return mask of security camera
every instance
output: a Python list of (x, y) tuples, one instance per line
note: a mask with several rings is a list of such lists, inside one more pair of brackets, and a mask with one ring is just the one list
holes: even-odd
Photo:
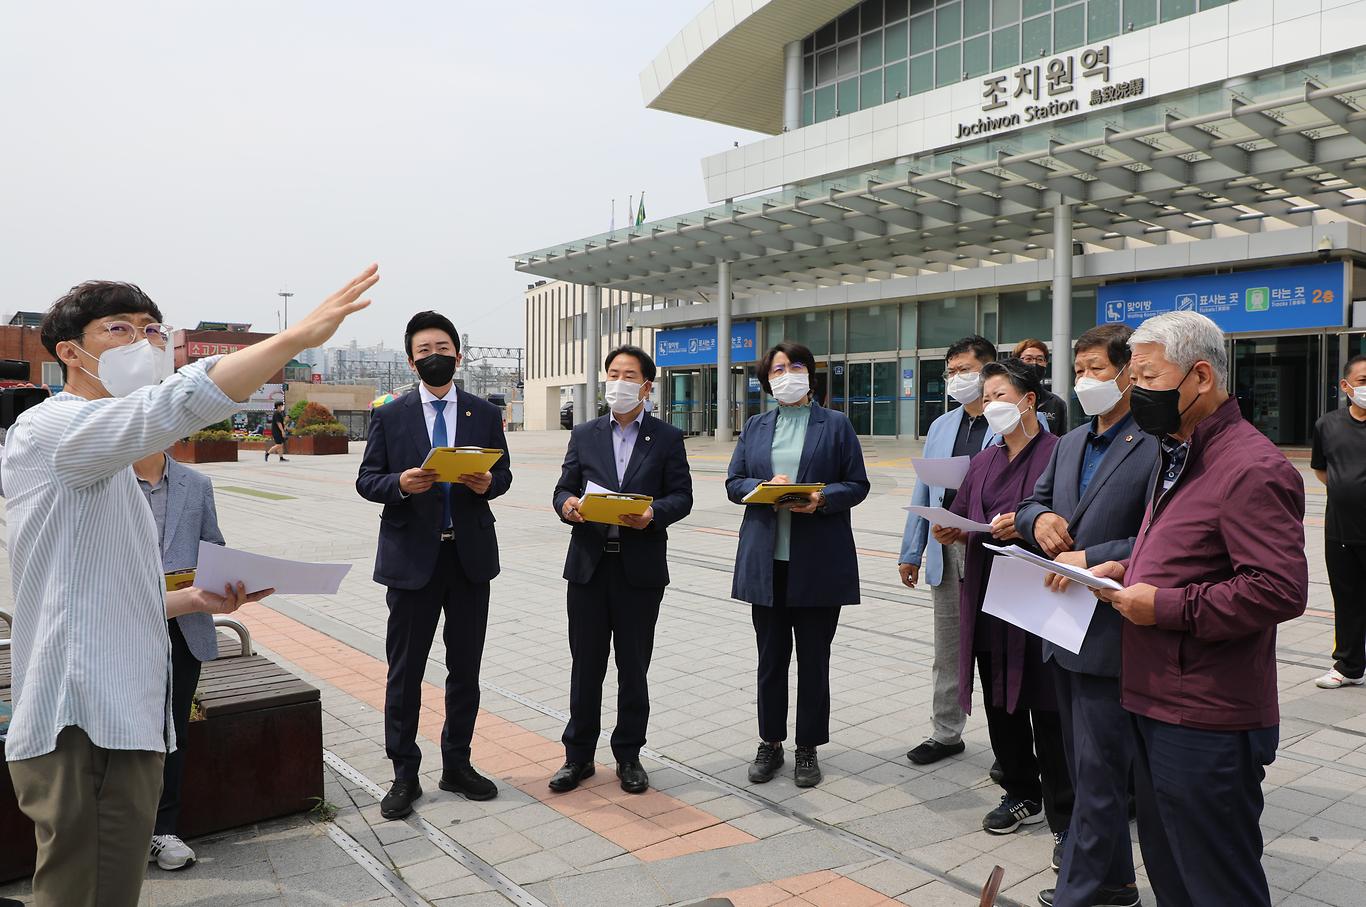
[(1318, 244), (1318, 253), (1320, 261), (1326, 263), (1331, 260), (1333, 251), (1333, 242), (1331, 238), (1326, 236), (1321, 238)]

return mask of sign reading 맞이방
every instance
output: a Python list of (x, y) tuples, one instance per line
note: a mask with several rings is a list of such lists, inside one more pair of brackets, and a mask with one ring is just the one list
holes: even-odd
[[(715, 365), (717, 361), (717, 324), (674, 329), (657, 332), (655, 339), (655, 360), (658, 367), (665, 367), (696, 365)], [(758, 323), (754, 321), (732, 323), (731, 340), (733, 364), (752, 362), (757, 358)]]
[(1099, 287), (1097, 293), (1097, 323), (1124, 324), (1136, 328), (1149, 317), (1174, 311), (1193, 311), (1210, 317), (1224, 332), (1247, 332), (1344, 326), (1346, 317), (1345, 264), (1333, 263), (1213, 275), (1202, 275)]

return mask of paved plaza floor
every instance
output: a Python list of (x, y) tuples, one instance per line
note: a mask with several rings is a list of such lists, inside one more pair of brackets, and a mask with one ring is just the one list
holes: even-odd
[[(437, 789), (444, 666), (439, 636), (428, 667), (421, 732), (424, 796), (408, 821), (383, 822), (376, 799), (392, 777), (382, 748), (385, 594), (371, 579), (380, 507), (360, 499), (353, 486), (361, 445), (346, 456), (303, 457), (267, 464), (249, 452), (237, 463), (200, 467), (215, 480), (220, 523), (229, 545), (265, 554), (356, 565), (334, 597), (277, 596), (240, 612), (261, 651), (322, 689), (327, 796), (336, 820), (302, 815), (193, 841), (201, 861), (182, 873), (149, 869), (143, 903), (157, 905), (314, 905), (355, 904), (559, 907), (646, 907), (717, 900), (743, 907), (775, 905), (972, 905), (994, 864), (1007, 870), (1000, 904), (1033, 904), (1038, 890), (1054, 886), (1047, 826), (1003, 838), (984, 834), (979, 821), (1001, 796), (986, 774), (992, 759), (981, 714), (969, 718), (966, 754), (924, 769), (909, 765), (904, 753), (927, 736), (932, 652), (930, 596), (901, 587), (895, 569), (915, 445), (875, 440), (864, 449), (874, 490), (854, 516), (864, 603), (845, 609), (834, 643), (832, 741), (819, 751), (826, 779), (817, 789), (799, 790), (788, 772), (766, 785), (749, 785), (745, 770), (757, 743), (754, 684), (756, 657), (749, 608), (728, 597), (741, 509), (725, 500), (723, 480), (730, 449), (702, 440), (690, 442), (696, 501), (691, 517), (669, 530), (672, 583), (664, 597), (650, 678), (652, 707), (646, 764), (654, 790), (640, 797), (619, 790), (604, 740), (597, 775), (588, 788), (556, 797), (544, 785), (564, 756), (558, 742), (567, 710), (570, 665), (561, 570), (569, 533), (549, 508), (568, 432), (509, 434), (514, 481), (509, 494), (495, 502), (503, 573), (494, 581), (474, 763), (500, 783), (497, 800), (474, 804)], [(1330, 666), (1331, 604), (1322, 559), (1323, 494), (1311, 476), (1307, 525), (1312, 586), (1308, 614), (1280, 629), (1278, 656), (1283, 721), (1280, 754), (1266, 776), (1266, 865), (1276, 903), (1289, 907), (1358, 907), (1366, 899), (1366, 689), (1318, 691), (1311, 681)], [(614, 725), (614, 681), (609, 671), (603, 726)], [(26, 899), (26, 885), (9, 885), (0, 894)]]

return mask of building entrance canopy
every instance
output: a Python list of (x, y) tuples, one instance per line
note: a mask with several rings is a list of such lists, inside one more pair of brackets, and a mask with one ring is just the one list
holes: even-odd
[[(1217, 110), (1181, 117), (1182, 99), (1208, 111), (1210, 90), (1166, 97), (1151, 112), (1160, 122), (1123, 130), (1114, 122), (1127, 112), (1114, 111), (1055, 128), (1066, 133), (1099, 128), (1100, 135), (1062, 143), (1044, 127), (883, 168), (600, 235), (515, 257), (517, 269), (536, 276), (675, 298), (710, 299), (717, 285), (717, 262), (729, 262), (732, 291), (739, 297), (1046, 258), (1052, 246), (1054, 205), (1070, 205), (1074, 241), (1106, 249), (1173, 241), (1173, 235), (1194, 239), (1310, 224), (1318, 211), (1366, 224), (1366, 112), (1354, 96), (1366, 92), (1366, 77), (1330, 84), (1309, 80), (1300, 91), (1284, 92), (1285, 73), (1260, 83), (1283, 87), (1273, 96), (1251, 84), (1216, 91), (1226, 99)], [(1010, 149), (1046, 142), (1046, 146), (1021, 152)]]

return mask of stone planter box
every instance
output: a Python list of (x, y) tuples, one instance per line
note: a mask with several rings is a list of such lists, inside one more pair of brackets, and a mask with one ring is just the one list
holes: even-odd
[(255, 451), (259, 452), (264, 451), (273, 446), (273, 442), (269, 441), (238, 441), (238, 447), (239, 451)]
[(196, 464), (218, 462), (236, 462), (238, 458), (238, 441), (193, 441), (183, 440), (175, 442), (170, 451), (170, 455), (179, 462)]
[(321, 455), (344, 454), (348, 453), (349, 447), (348, 439), (344, 436), (339, 437), (317, 436), (296, 436), (288, 439), (286, 446), (286, 455)]

